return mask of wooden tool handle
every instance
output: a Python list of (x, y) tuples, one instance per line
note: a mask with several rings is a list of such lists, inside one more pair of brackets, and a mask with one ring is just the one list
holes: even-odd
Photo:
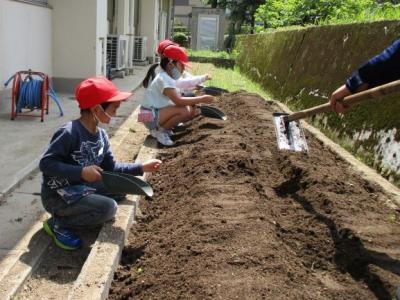
[[(348, 96), (343, 99), (342, 103), (350, 107), (357, 105), (365, 101), (370, 99), (377, 98), (384, 95), (389, 94), (400, 91), (400, 79), (387, 84), (383, 85), (367, 90)], [(328, 112), (332, 110), (330, 103), (329, 102), (324, 104), (307, 109), (294, 113), (288, 116), (284, 119), (288, 122), (293, 121), (314, 115), (316, 114)]]

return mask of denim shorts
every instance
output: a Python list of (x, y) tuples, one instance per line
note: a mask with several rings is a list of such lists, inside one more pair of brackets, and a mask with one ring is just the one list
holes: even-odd
[(143, 123), (147, 129), (152, 130), (156, 129), (160, 126), (159, 123), (159, 114), (160, 110), (161, 109), (152, 107), (150, 108), (153, 112), (154, 117), (152, 121)]

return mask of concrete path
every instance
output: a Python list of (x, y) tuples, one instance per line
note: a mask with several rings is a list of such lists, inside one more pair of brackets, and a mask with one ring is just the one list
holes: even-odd
[[(50, 114), (45, 116), (44, 122), (40, 122), (40, 118), (18, 116), (14, 121), (10, 120), (10, 109), (0, 112), (0, 125), (1, 129), (0, 142), (0, 236), (0, 299), (6, 299), (13, 294), (22, 282), (31, 272), (50, 242), (48, 238), (38, 232), (41, 228), (42, 219), (46, 218), (46, 214), (41, 204), (40, 193), (41, 174), (38, 170), (38, 162), (43, 152), (46, 148), (52, 135), (60, 125), (79, 116), (79, 110), (73, 95), (59, 95), (64, 111), (64, 116), (60, 118), (58, 109), (54, 102), (50, 102)], [(134, 74), (121, 79), (115, 79), (114, 83), (123, 91), (130, 91), (135, 89), (139, 86), (147, 71), (148, 67), (135, 67)], [(117, 115), (129, 116), (135, 109), (141, 99), (134, 96), (127, 102), (122, 105)], [(10, 94), (4, 92), (0, 101), (11, 101)]]

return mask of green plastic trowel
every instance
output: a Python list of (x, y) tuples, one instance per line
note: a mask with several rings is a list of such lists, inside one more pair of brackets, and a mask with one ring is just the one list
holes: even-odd
[(152, 197), (153, 191), (152, 187), (147, 183), (139, 178), (132, 175), (122, 173), (103, 171), (102, 173), (102, 177), (104, 184), (111, 193), (117, 193), (138, 195), (142, 195)]

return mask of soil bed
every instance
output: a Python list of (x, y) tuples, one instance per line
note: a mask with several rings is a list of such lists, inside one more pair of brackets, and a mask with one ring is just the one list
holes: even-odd
[(140, 203), (142, 214), (133, 227), (110, 291), (110, 299), (348, 299), (390, 299), (400, 281), (400, 227), (399, 216), (384, 204), (388, 199), (380, 190), (352, 172), (346, 163), (327, 149), (317, 140), (306, 133), (310, 150), (309, 154), (278, 152), (271, 114), (280, 109), (273, 104), (266, 102), (256, 95), (243, 92), (223, 95), (215, 105), (226, 112), (228, 118), (226, 122), (201, 117), (187, 127), (185, 131), (177, 135), (175, 147), (161, 150), (160, 156), (164, 162), (161, 172), (154, 175), (150, 181), (156, 193), (153, 199), (145, 199)]

